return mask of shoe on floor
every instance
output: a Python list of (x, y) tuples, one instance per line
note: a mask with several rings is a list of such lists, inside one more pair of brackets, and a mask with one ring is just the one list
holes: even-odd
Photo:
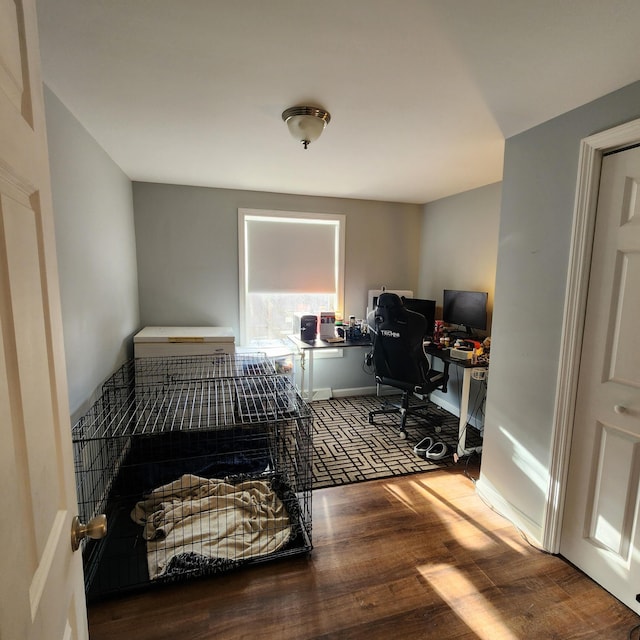
[(415, 454), (421, 457), (425, 457), (427, 451), (434, 445), (434, 441), (432, 437), (426, 437), (413, 447), (413, 450)]
[(440, 460), (446, 456), (448, 451), (447, 446), (443, 441), (437, 441), (426, 451), (424, 455), (427, 460)]

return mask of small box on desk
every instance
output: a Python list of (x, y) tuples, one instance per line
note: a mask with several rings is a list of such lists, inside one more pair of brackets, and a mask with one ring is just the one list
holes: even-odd
[(472, 360), (473, 356), (473, 350), (453, 347), (451, 347), (449, 351), (450, 357), (455, 359), (462, 360)]
[(331, 311), (322, 311), (320, 315), (320, 338), (325, 340), (330, 339), (336, 337), (335, 326), (335, 312)]

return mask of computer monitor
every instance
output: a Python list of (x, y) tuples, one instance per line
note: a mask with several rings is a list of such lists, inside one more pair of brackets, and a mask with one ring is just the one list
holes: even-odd
[(446, 324), (459, 325), (464, 326), (465, 330), (468, 335), (473, 335), (473, 329), (480, 330), (486, 330), (487, 326), (487, 308), (488, 292), (452, 290), (445, 289), (443, 293), (443, 320)]
[(404, 298), (404, 306), (408, 309), (424, 316), (427, 322), (425, 336), (431, 338), (433, 335), (435, 323), (436, 305), (436, 300), (431, 300), (412, 298)]

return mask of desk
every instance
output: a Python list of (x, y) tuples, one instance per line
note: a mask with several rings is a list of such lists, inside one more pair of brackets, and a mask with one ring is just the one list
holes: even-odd
[[(364, 347), (370, 349), (372, 345), (371, 341), (344, 341), (331, 343), (318, 339), (308, 342), (302, 340), (296, 336), (290, 334), (289, 338), (300, 351), (301, 363), (301, 380), (300, 389), (302, 397), (309, 402), (313, 401), (313, 395), (314, 391), (313, 384), (313, 360), (314, 352), (325, 349), (341, 349), (355, 347)], [(308, 386), (305, 393), (305, 360), (308, 352)]]
[(463, 371), (463, 377), (460, 401), (459, 418), (459, 435), (457, 451), (458, 458), (475, 452), (480, 452), (483, 447), (466, 448), (466, 430), (469, 406), (470, 382), (474, 371), (482, 371), (486, 373), (488, 369), (488, 364), (474, 364), (469, 360), (460, 360), (449, 356), (449, 349), (440, 349), (433, 346), (426, 346), (425, 351), (427, 355), (435, 357), (454, 366), (460, 367)]
[[(465, 361), (449, 357), (449, 349), (439, 349), (433, 346), (425, 347), (425, 352), (431, 357), (435, 357), (454, 366), (460, 367), (463, 371), (463, 377), (460, 402), (459, 419), (459, 431), (457, 453), (458, 457), (481, 451), (482, 447), (466, 448), (466, 431), (471, 383), (471, 379), (474, 371), (488, 371), (488, 364), (473, 364), (469, 361)], [(309, 402), (313, 400), (313, 356), (316, 351), (327, 349), (339, 349), (355, 347), (365, 347), (370, 349), (372, 346), (371, 342), (352, 341), (346, 341), (335, 343), (330, 343), (317, 339), (311, 342), (302, 341), (296, 336), (292, 335), (288, 337), (300, 351), (301, 363), (301, 380), (300, 389), (302, 397)], [(308, 353), (308, 375), (307, 388), (305, 391), (305, 362)]]

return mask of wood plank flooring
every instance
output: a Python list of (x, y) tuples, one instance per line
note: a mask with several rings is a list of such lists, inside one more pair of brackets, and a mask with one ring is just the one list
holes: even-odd
[(308, 555), (257, 565), (223, 576), (181, 584), (94, 604), (89, 608), (90, 640), (154, 640), (265, 639), (292, 640), (367, 639), (501, 640), (506, 639), (610, 640), (627, 638), (631, 628), (640, 622), (638, 616), (565, 561), (532, 548), (507, 521), (487, 507), (476, 495), (474, 484), (460, 467), (440, 471), (313, 491), (313, 522), (314, 550)]

